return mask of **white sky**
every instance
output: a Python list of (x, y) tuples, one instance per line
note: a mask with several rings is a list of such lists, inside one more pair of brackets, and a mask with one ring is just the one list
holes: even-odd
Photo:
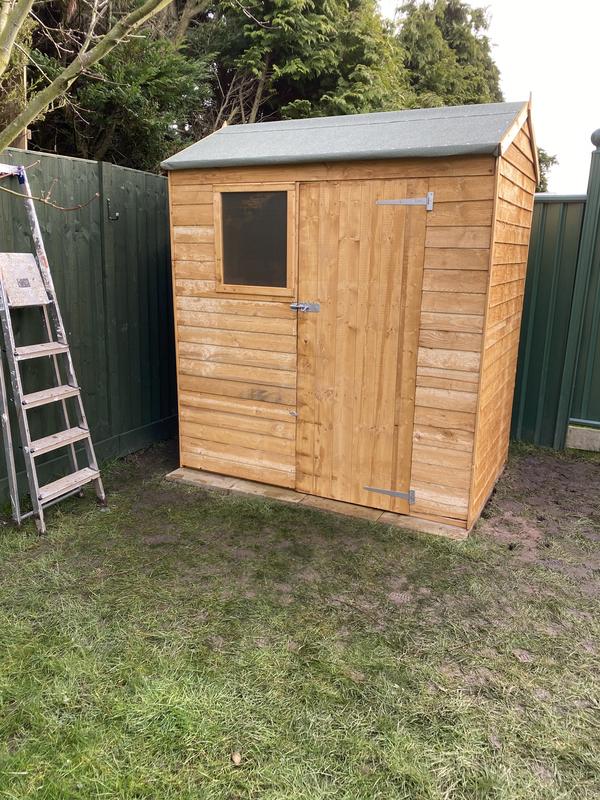
[[(507, 101), (526, 100), (532, 92), (534, 126), (538, 145), (558, 157), (560, 163), (550, 172), (549, 191), (561, 193), (585, 193), (592, 146), (590, 140), (591, 133), (600, 126), (600, 82), (597, 69), (600, 31), (600, 0), (516, 0), (471, 0), (471, 6), (486, 6), (491, 23), (489, 34), (494, 47), (493, 55), (501, 73), (501, 88)], [(379, 0), (382, 13), (391, 18), (401, 0)]]

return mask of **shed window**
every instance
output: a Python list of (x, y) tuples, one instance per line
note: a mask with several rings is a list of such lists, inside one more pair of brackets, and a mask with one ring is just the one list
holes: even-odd
[(230, 191), (221, 193), (223, 284), (259, 287), (287, 287), (288, 192), (284, 191)]

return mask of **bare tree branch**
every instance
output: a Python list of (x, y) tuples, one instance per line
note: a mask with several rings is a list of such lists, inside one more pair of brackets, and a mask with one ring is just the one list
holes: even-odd
[(91, 7), (91, 16), (87, 33), (80, 51), (80, 55), (87, 51), (94, 35), (97, 22), (103, 11), (107, 6), (107, 2), (99, 3), (99, 0), (93, 0)]
[[(95, 46), (85, 52), (80, 52), (70, 64), (44, 89), (34, 95), (15, 119), (0, 132), (0, 152), (6, 147), (41, 114), (45, 112), (53, 101), (63, 96), (80, 75), (114, 49), (123, 39), (172, 2), (172, 0), (147, 0), (120, 20), (101, 38)], [(18, 2), (30, 3), (34, 0), (18, 0)]]
[[(50, 201), (47, 196), (38, 196), (40, 197), (33, 196), (31, 199), (61, 211), (72, 211), (84, 208), (89, 205), (101, 195), (97, 191), (90, 199), (81, 204), (69, 207), (64, 207)], [(23, 199), (23, 193), (9, 189), (4, 187), (0, 187), (0, 191)], [(48, 192), (48, 197), (52, 190), (53, 186)]]
[(181, 44), (194, 18), (198, 16), (208, 9), (211, 0), (186, 0), (185, 4), (180, 14), (173, 38), (174, 44)]

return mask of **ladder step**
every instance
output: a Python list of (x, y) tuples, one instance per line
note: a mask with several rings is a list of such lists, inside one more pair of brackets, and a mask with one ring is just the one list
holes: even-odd
[(23, 395), (22, 402), (23, 406), (27, 409), (62, 400), (78, 395), (80, 391), (78, 387), (67, 385), (54, 387), (33, 393)]
[(58, 342), (49, 342), (39, 344), (17, 347), (15, 349), (15, 360), (20, 361), (45, 356), (49, 356), (67, 352), (69, 348), (67, 344), (63, 344)]
[(87, 467), (83, 469), (40, 487), (38, 494), (38, 498), (42, 503), (46, 503), (63, 495), (71, 492), (96, 479), (99, 477), (100, 472)]
[(60, 448), (74, 443), (86, 438), (89, 436), (89, 431), (81, 427), (73, 427), (33, 441), (30, 443), (29, 451), (32, 455), (37, 456)]

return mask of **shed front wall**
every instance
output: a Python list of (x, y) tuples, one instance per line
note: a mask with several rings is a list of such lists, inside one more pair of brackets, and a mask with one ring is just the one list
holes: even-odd
[(217, 292), (213, 187), (226, 184), (295, 183), (297, 195), (310, 182), (338, 182), (366, 180), (422, 179), (434, 193), (434, 211), (427, 212), (414, 397), (410, 486), (417, 496), (409, 514), (466, 527), (468, 519), (485, 315), (487, 307), (497, 160), (488, 156), (418, 159), (179, 171), (169, 173), (180, 418), (181, 465), (296, 488), (295, 417), (296, 401), (297, 313), (289, 310), (289, 299), (257, 297), (252, 303)]

